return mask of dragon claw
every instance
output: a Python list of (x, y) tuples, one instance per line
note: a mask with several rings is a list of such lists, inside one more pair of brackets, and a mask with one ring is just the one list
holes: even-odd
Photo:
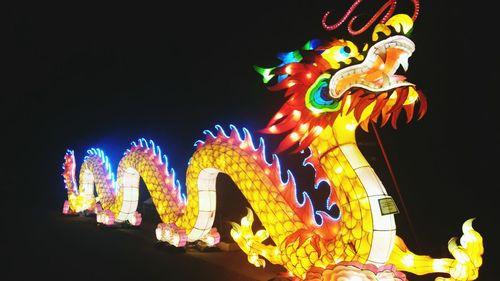
[(449, 281), (460, 281), (475, 280), (478, 276), (479, 267), (482, 265), (482, 255), (484, 250), (481, 235), (472, 228), (472, 221), (475, 219), (468, 219), (463, 225), (463, 234), (459, 241), (461, 245), (457, 244), (458, 238), (456, 237), (451, 238), (448, 243), (448, 248), (455, 260), (451, 265), (449, 270), (450, 278), (443, 278), (438, 280)]
[(453, 258), (434, 259), (429, 256), (417, 256), (410, 251), (399, 237), (396, 241), (396, 246), (389, 262), (396, 265), (398, 269), (414, 273), (420, 275), (431, 273), (444, 273), (450, 275), (445, 277), (437, 277), (435, 281), (464, 281), (477, 280), (479, 273), (479, 269), (482, 264), (483, 244), (482, 238), (480, 234), (472, 228), (472, 223), (473, 219), (469, 219), (462, 226), (463, 234), (459, 239), (456, 237), (451, 238), (448, 243), (448, 249)]
[(273, 263), (279, 263), (279, 251), (277, 247), (263, 244), (261, 243), (269, 237), (267, 230), (261, 229), (254, 233), (252, 230), (253, 219), (253, 213), (249, 208), (247, 215), (241, 219), (241, 225), (231, 221), (232, 228), (230, 232), (232, 237), (238, 245), (247, 255), (248, 261), (256, 267), (265, 267), (266, 261), (258, 256), (262, 256)]
[(258, 254), (248, 254), (248, 259), (249, 263), (253, 264), (256, 267), (262, 267), (264, 268), (266, 264), (265, 260), (261, 258), (259, 258)]

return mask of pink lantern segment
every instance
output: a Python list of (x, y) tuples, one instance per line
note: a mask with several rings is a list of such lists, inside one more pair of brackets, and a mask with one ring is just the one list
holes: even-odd
[(115, 222), (115, 217), (114, 213), (110, 210), (105, 210), (96, 214), (96, 218), (98, 223), (101, 223), (105, 225), (113, 225)]
[(130, 224), (134, 226), (138, 226), (141, 225), (142, 219), (142, 214), (136, 211), (130, 216), (128, 220)]
[(63, 208), (62, 213), (66, 215), (69, 214), (70, 209), (70, 205), (68, 200), (65, 200), (63, 206)]
[(178, 247), (182, 247), (186, 245), (187, 240), (187, 236), (184, 230), (179, 228), (174, 224), (172, 223), (168, 224), (164, 223), (159, 223), (156, 229), (156, 236), (159, 241), (167, 242), (172, 245)]

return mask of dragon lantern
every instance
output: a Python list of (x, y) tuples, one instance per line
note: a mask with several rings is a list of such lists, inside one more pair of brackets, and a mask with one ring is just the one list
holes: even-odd
[[(245, 197), (251, 207), (240, 223), (232, 223), (231, 236), (248, 257), (248, 261), (257, 266), (264, 266), (266, 261), (284, 266), (292, 276), (301, 280), (407, 280), (403, 272), (418, 274), (443, 273), (437, 280), (476, 280), (482, 261), (482, 236), (472, 228), (472, 218), (464, 223), (460, 244), (455, 237), (449, 241), (448, 247), (453, 258), (436, 259), (411, 252), (397, 235), (394, 216), (397, 207), (372, 168), (359, 150), (355, 137), (357, 126), (367, 130), (370, 123), (385, 125), (389, 120), (394, 128), (402, 111), (409, 122), (415, 114), (419, 120), (426, 112), (426, 99), (413, 83), (397, 72), (401, 67), (405, 72), (415, 47), (409, 36), (419, 12), (419, 1), (413, 0), (415, 10), (412, 16), (394, 13), (396, 1), (387, 1), (361, 29), (353, 30), (354, 15), (348, 23), (348, 32), (354, 36), (365, 31), (382, 17), (373, 29), (371, 41), (361, 47), (348, 40), (336, 39), (326, 43), (311, 39), (301, 50), (280, 54), (281, 64), (273, 68), (257, 68), (271, 91), (283, 91), (287, 100), (262, 131), (271, 134), (286, 134), (276, 150), (311, 151), (304, 163), (315, 168), (315, 184), (326, 183), (330, 186), (326, 209), (339, 208), (337, 217), (316, 208), (306, 192), (299, 201), (294, 177), (289, 171), (283, 182), (278, 156), (274, 154), (271, 161), (267, 161), (263, 139), (255, 146), (249, 131), (232, 126), (228, 135), (221, 126), (216, 126), (216, 134), (205, 130), (206, 140), (196, 142), (196, 151), (190, 159), (186, 175), (187, 196), (182, 194), (180, 185), (161, 150), (154, 142), (141, 139), (127, 150), (119, 163), (116, 181), (105, 153), (99, 149), (90, 149), (80, 169), (80, 186), (75, 181), (75, 161), (73, 151), (68, 150), (63, 167), (68, 197), (63, 210), (65, 214), (87, 211), (95, 212), (99, 223), (112, 224), (126, 221), (137, 226), (141, 221), (141, 214), (137, 212), (139, 180), (143, 179), (162, 222), (156, 228), (156, 238), (182, 248), (186, 243), (200, 240), (210, 245), (218, 244), (220, 237), (213, 225), (216, 208), (216, 178), (219, 172), (229, 175)], [(322, 22), (325, 29), (334, 30), (346, 21), (362, 0), (357, 0), (337, 23), (328, 26), (329, 13), (325, 14)], [(254, 212), (265, 229), (253, 231)], [(94, 185), (98, 195), (94, 197)], [(418, 103), (418, 112), (413, 114)]]

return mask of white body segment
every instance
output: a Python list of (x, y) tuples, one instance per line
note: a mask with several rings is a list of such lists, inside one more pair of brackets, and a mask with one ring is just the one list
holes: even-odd
[(188, 241), (191, 242), (201, 239), (209, 233), (211, 229), (215, 218), (216, 204), (216, 179), (219, 172), (217, 169), (211, 168), (203, 169), (198, 176), (198, 194), (199, 210), (197, 219), (195, 225), (188, 235)]
[(368, 197), (373, 221), (373, 230), (372, 246), (368, 258), (368, 262), (379, 266), (383, 265), (387, 262), (392, 251), (396, 234), (396, 228), (394, 214), (387, 214), (383, 215), (380, 208), (379, 199), (390, 198), (380, 180), (363, 156), (355, 144), (345, 144), (340, 146), (341, 151), (343, 152), (365, 189)]
[(121, 222), (126, 221), (130, 219), (135, 220), (131, 217), (133, 217), (138, 205), (139, 195), (139, 186), (140, 176), (138, 172), (133, 168), (129, 167), (126, 170), (122, 178), (118, 179), (118, 183), (123, 191), (123, 203), (121, 207), (120, 211), (116, 220), (117, 222)]

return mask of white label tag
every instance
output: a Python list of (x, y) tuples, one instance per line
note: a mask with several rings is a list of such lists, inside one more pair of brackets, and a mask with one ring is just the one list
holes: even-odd
[(385, 198), (379, 199), (379, 204), (382, 215), (397, 214), (399, 213), (399, 211), (395, 202), (392, 197), (387, 197)]

